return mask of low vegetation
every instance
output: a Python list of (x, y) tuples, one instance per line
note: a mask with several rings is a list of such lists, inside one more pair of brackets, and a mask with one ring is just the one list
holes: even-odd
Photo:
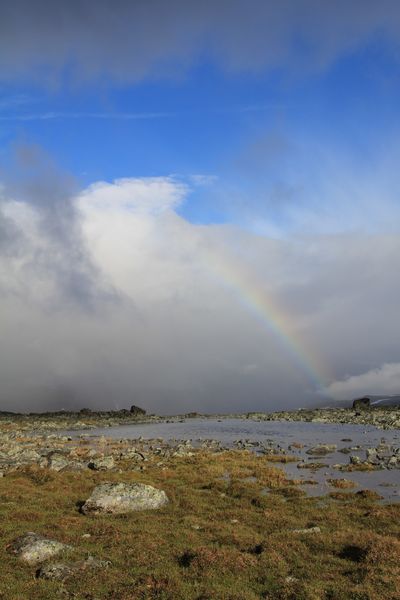
[[(53, 600), (59, 598), (71, 598), (79, 600), (184, 600), (188, 599), (209, 600), (395, 600), (400, 598), (400, 504), (382, 505), (369, 494), (338, 492), (336, 497), (310, 498), (285, 479), (283, 471), (266, 456), (257, 456), (244, 450), (216, 453), (199, 451), (190, 456), (171, 458), (159, 465), (155, 457), (142, 471), (133, 470), (128, 460), (121, 464), (120, 472), (79, 471), (57, 473), (35, 467), (27, 467), (0, 479), (0, 514), (1, 548), (0, 599), (5, 600)], [(85, 570), (62, 582), (36, 578), (36, 567), (29, 567), (7, 551), (8, 544), (29, 530), (73, 546), (68, 558), (76, 562), (88, 557), (111, 561), (111, 565), (97, 571)], [(96, 485), (105, 481), (141, 482), (166, 490), (170, 503), (161, 509), (120, 515), (82, 515), (78, 509)]]

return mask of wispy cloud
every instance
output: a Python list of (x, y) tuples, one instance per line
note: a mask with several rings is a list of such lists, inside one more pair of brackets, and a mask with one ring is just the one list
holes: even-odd
[(0, 120), (5, 121), (41, 121), (52, 120), (75, 119), (82, 119), (127, 120), (137, 120), (154, 119), (175, 117), (177, 113), (169, 112), (141, 112), (137, 113), (117, 112), (113, 113), (97, 112), (56, 112), (51, 111), (47, 112), (39, 113), (20, 114), (0, 115)]
[[(203, 114), (241, 114), (257, 112), (262, 112), (270, 110), (283, 108), (282, 104), (267, 104), (265, 105), (254, 105), (218, 107), (205, 110), (192, 110), (176, 112), (170, 111), (140, 112), (96, 112), (52, 111), (48, 111), (33, 113), (17, 113), (0, 115), (0, 121), (44, 121), (49, 120), (78, 119), (121, 120), (146, 120), (170, 118), (174, 118), (180, 116), (190, 116)], [(5, 102), (2, 104), (0, 101), (0, 110), (15, 108), (19, 105), (16, 101), (14, 104)], [(19, 104), (23, 104), (22, 100)]]
[(35, 100), (31, 97), (26, 94), (14, 94), (0, 98), (0, 111), (14, 109), (14, 110), (31, 103)]

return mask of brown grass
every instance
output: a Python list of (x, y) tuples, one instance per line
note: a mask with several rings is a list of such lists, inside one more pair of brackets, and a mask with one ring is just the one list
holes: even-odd
[[(267, 458), (243, 450), (219, 453), (199, 452), (193, 456), (164, 460), (161, 467), (150, 461), (143, 472), (131, 470), (136, 463), (123, 462), (123, 472), (104, 473), (89, 471), (56, 473), (28, 468), (0, 479), (0, 558), (2, 569), (0, 576), (0, 599), (5, 600), (53, 600), (69, 598), (77, 600), (142, 600), (153, 599), (176, 600), (254, 600), (262, 598), (273, 600), (399, 600), (400, 562), (400, 505), (376, 504), (371, 495), (335, 492), (344, 496), (335, 500), (304, 497)], [(111, 560), (112, 566), (97, 572), (83, 571), (63, 584), (35, 578), (35, 569), (27, 566), (6, 552), (6, 545), (16, 537), (31, 530), (75, 546), (71, 558), (78, 561), (90, 554), (98, 558)], [(79, 502), (87, 498), (94, 486), (104, 480), (144, 482), (165, 489), (172, 502), (161, 510), (114, 516), (86, 516), (79, 513)], [(320, 534), (296, 535), (292, 530), (320, 526)], [(248, 482), (242, 480), (249, 477), (257, 480)], [(265, 487), (271, 491), (262, 495)]]

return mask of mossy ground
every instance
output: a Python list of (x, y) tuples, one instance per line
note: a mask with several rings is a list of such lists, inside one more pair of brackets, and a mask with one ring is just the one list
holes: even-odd
[[(132, 471), (129, 462), (122, 464), (120, 473), (103, 473), (90, 471), (57, 473), (29, 468), (0, 479), (0, 519), (1, 547), (0, 599), (5, 600), (53, 600), (59, 598), (121, 600), (161, 599), (166, 600), (255, 600), (261, 598), (272, 600), (400, 600), (400, 505), (380, 505), (367, 495), (343, 494), (339, 499), (306, 497), (294, 486), (288, 484), (282, 471), (265, 457), (258, 457), (245, 450), (219, 453), (200, 452), (191, 457), (173, 458), (161, 465), (150, 461), (143, 472)], [(17, 536), (31, 530), (75, 546), (70, 559), (83, 558), (89, 554), (113, 562), (109, 568), (101, 571), (81, 573), (64, 583), (46, 581), (35, 578), (35, 568), (26, 566), (7, 552), (6, 546)], [(79, 504), (88, 497), (96, 484), (106, 480), (147, 483), (165, 489), (171, 501), (164, 509), (116, 516), (86, 516), (79, 513)], [(293, 529), (320, 526), (321, 533), (295, 534)]]

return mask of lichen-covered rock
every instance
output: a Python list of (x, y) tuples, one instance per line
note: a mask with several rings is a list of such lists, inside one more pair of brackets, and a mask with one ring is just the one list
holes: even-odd
[(36, 565), (60, 553), (61, 551), (70, 549), (71, 547), (60, 542), (43, 537), (33, 532), (27, 532), (26, 534), (15, 539), (8, 547), (8, 551), (18, 556), (22, 561), (32, 565)]
[(51, 453), (48, 458), (48, 466), (50, 469), (58, 472), (70, 466), (70, 461), (61, 453)]
[(95, 458), (91, 460), (88, 464), (88, 467), (93, 470), (98, 470), (103, 471), (113, 469), (115, 466), (115, 462), (113, 457), (111, 456), (102, 456), (104, 457)]
[(45, 564), (37, 572), (37, 577), (49, 580), (53, 580), (64, 581), (77, 573), (89, 569), (106, 569), (111, 564), (110, 561), (98, 560), (91, 556), (89, 556), (86, 560), (73, 562), (58, 562)]
[(92, 494), (84, 504), (81, 509), (84, 514), (93, 513), (123, 513), (151, 509), (157, 509), (168, 503), (168, 498), (165, 492), (148, 485), (137, 483), (130, 484), (126, 483), (105, 483), (98, 486), (93, 490)]

